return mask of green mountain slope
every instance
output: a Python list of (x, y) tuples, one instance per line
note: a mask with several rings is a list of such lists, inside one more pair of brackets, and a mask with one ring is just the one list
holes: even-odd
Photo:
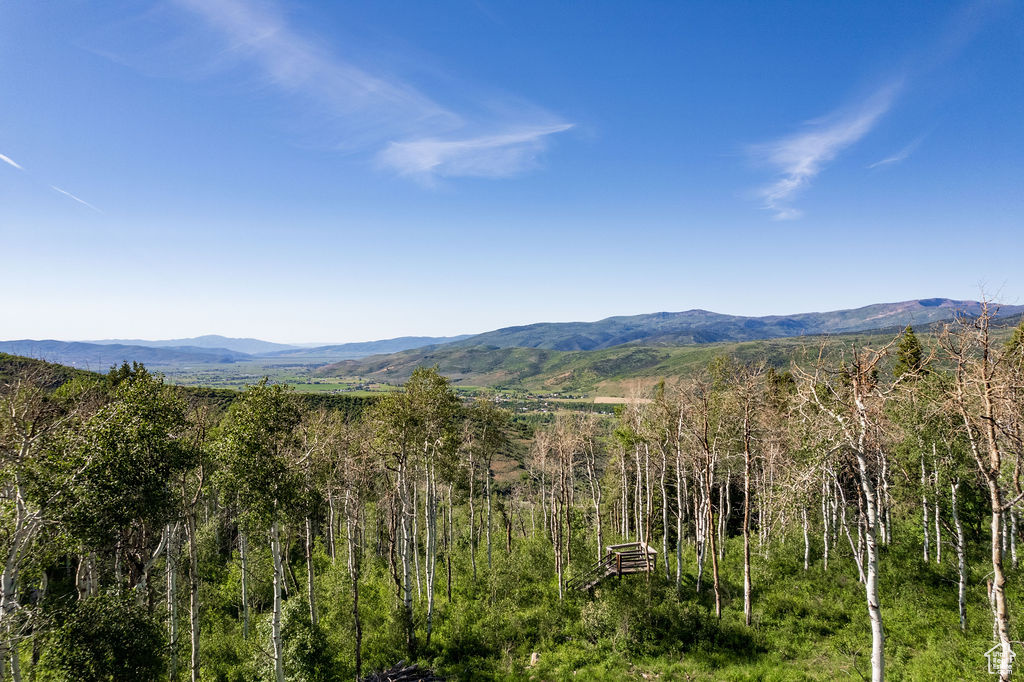
[(364, 357), (378, 354), (393, 353), (429, 346), (459, 341), (469, 338), (468, 334), (450, 337), (421, 337), (409, 336), (365, 342), (355, 342), (331, 345), (288, 349), (264, 354), (268, 357), (301, 361), (315, 361), (323, 359), (324, 362)]
[[(763, 361), (777, 368), (787, 368), (793, 363), (810, 362), (823, 345), (826, 353), (847, 352), (855, 346), (880, 345), (892, 340), (901, 332), (902, 326), (833, 335), (801, 336), (752, 341), (708, 343), (673, 346), (656, 346), (629, 344), (591, 351), (564, 351), (536, 348), (500, 348), (492, 346), (464, 347), (454, 344), (334, 363), (313, 371), (316, 376), (345, 378), (397, 384), (406, 381), (416, 367), (437, 365), (441, 373), (451, 378), (455, 384), (486, 386), (518, 387), (536, 392), (575, 392), (596, 395), (625, 395), (633, 383), (649, 384), (665, 378), (683, 377), (705, 366), (717, 356), (730, 356), (746, 362)], [(997, 339), (1007, 338), (1021, 319), (1021, 314), (1001, 319), (993, 331)], [(941, 323), (917, 329), (925, 345), (934, 345)]]
[[(721, 314), (702, 310), (613, 317), (594, 322), (544, 323), (505, 328), (473, 336), (456, 344), (464, 347), (479, 346), (538, 348), (557, 350), (596, 350), (629, 343), (641, 343), (647, 345), (675, 345), (782, 338), (795, 336), (846, 333), (889, 327), (924, 324), (950, 319), (957, 313), (978, 314), (981, 303), (937, 298), (871, 305), (856, 309), (779, 316), (747, 317)], [(1003, 306), (1001, 315), (1024, 313), (1024, 306)]]
[(413, 351), (335, 363), (316, 370), (314, 375), (348, 378), (397, 384), (406, 381), (416, 367), (437, 365), (441, 373), (451, 378), (454, 383), (468, 385), (518, 387), (537, 392), (559, 391), (621, 395), (632, 381), (653, 382), (666, 377), (684, 376), (707, 364), (716, 356), (727, 355), (750, 361), (762, 360), (779, 367), (785, 367), (803, 350), (816, 347), (823, 341), (833, 346), (843, 342), (877, 342), (883, 336), (864, 334), (853, 337), (803, 337), (751, 342), (695, 344), (685, 346), (663, 347), (628, 345), (592, 351), (562, 351), (532, 348), (458, 347), (436, 347), (427, 351)]

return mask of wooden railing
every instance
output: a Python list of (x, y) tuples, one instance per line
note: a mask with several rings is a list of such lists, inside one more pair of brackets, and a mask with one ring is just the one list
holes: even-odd
[(567, 588), (583, 591), (590, 590), (607, 577), (633, 573), (648, 572), (655, 570), (657, 552), (645, 543), (635, 542), (605, 547), (607, 552), (602, 559), (591, 566), (582, 574), (567, 582)]

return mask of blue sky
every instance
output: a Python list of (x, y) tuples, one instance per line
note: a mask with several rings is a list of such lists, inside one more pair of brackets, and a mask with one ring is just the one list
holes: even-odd
[(978, 298), (981, 287), (1009, 303), (1024, 301), (1020, 256), (1024, 242), (1024, 7), (1019, 3), (619, 2), (322, 2), (0, 0), (0, 242), (2, 246), (0, 338), (166, 338), (211, 333), (298, 342), (367, 340), (408, 334), (446, 335), (539, 321), (598, 319), (610, 315), (696, 308), (750, 315), (826, 310), (921, 297)]

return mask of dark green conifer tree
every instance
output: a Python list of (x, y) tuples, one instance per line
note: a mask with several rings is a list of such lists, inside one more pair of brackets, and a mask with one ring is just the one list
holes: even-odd
[(907, 326), (898, 345), (896, 363), (893, 370), (894, 375), (898, 378), (909, 372), (920, 373), (923, 368), (923, 352), (922, 347), (911, 326)]

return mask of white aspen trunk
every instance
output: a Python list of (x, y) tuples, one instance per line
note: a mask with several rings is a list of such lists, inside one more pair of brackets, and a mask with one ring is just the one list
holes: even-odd
[(728, 489), (728, 477), (724, 482), (719, 485), (719, 490), (717, 531), (718, 535), (718, 555), (720, 560), (724, 559), (725, 537), (725, 528), (726, 518), (728, 514), (728, 506), (725, 502), (726, 496), (726, 492)]
[[(750, 487), (752, 454), (750, 450), (748, 438), (747, 439), (749, 415), (745, 415), (744, 424), (745, 437), (744, 442), (744, 482), (743, 520), (744, 588), (744, 612), (745, 624), (749, 627), (752, 622), (752, 583), (750, 559), (750, 509), (751, 495)], [(806, 537), (806, 515), (805, 517), (805, 539)]]
[(863, 509), (858, 509), (858, 518), (857, 527), (858, 531), (857, 542), (857, 554), (859, 559), (863, 564), (864, 549), (865, 551), (864, 540), (864, 527), (866, 522)]
[(168, 523), (165, 528), (167, 546), (166, 551), (166, 574), (167, 592), (166, 596), (168, 619), (169, 647), (169, 680), (177, 680), (178, 674), (178, 638), (177, 589), (176, 551), (174, 527)]
[(427, 540), (426, 556), (427, 622), (426, 644), (429, 646), (432, 633), (436, 568), (436, 489), (434, 463), (432, 455), (427, 473), (428, 477), (426, 489), (425, 505), (427, 514), (426, 523)]
[(278, 523), (276, 521), (272, 524), (271, 533), (271, 549), (274, 567), (273, 590), (272, 639), (275, 678), (277, 682), (285, 682), (285, 677), (283, 663), (283, 644), (281, 632), (282, 597), (282, 589), (285, 576), (282, 561)]
[(193, 505), (186, 515), (186, 522), (185, 527), (188, 534), (189, 550), (190, 621), (190, 682), (199, 682), (201, 676), (200, 659), (199, 583), (198, 550), (198, 544), (196, 528), (196, 513)]
[(827, 483), (823, 471), (822, 490), (822, 500), (821, 504), (822, 508), (823, 528), (823, 541), (824, 545), (823, 554), (823, 570), (828, 572), (828, 564), (830, 544), (829, 503), (829, 497), (827, 487)]
[(1015, 570), (1018, 566), (1017, 541), (1018, 530), (1017, 525), (1018, 519), (1016, 510), (1016, 506), (1010, 510), (1011, 525), (1010, 544), (1012, 566)]
[[(695, 515), (695, 548), (697, 567), (696, 585), (695, 590), (698, 594), (701, 591), (706, 542), (706, 520), (705, 507), (706, 495), (703, 480), (704, 474), (698, 471), (694, 497)], [(699, 489), (699, 499), (696, 493)]]
[(553, 511), (552, 515), (555, 523), (554, 534), (555, 538), (554, 547), (559, 597), (560, 602), (564, 597), (563, 586), (564, 584), (563, 579), (562, 544), (562, 530), (561, 513), (562, 501), (560, 493), (557, 497), (553, 494), (552, 497)]
[(636, 475), (635, 490), (635, 500), (634, 507), (636, 518), (635, 524), (636, 534), (636, 541), (642, 541), (644, 538), (643, 517), (644, 519), (643, 506), (643, 479), (640, 455), (639, 444), (635, 448)]
[(926, 491), (926, 479), (924, 455), (922, 451), (921, 460), (921, 471), (920, 482), (922, 490), (922, 518), (923, 540), (923, 559), (926, 564), (930, 561), (929, 532), (929, 503)]
[[(834, 472), (831, 473), (835, 481), (833, 486), (831, 504), (832, 504), (831, 515), (831, 523), (833, 531), (832, 541), (834, 545), (838, 544), (839, 536), (839, 526), (837, 522), (841, 511), (840, 504), (840, 499), (842, 499), (842, 508), (845, 509), (846, 504), (845, 499), (845, 495), (841, 495), (840, 487)], [(845, 531), (845, 519), (843, 525)]]
[(357, 680), (361, 677), (362, 667), (361, 649), (362, 635), (362, 630), (359, 612), (359, 556), (358, 549), (355, 545), (355, 528), (356, 524), (353, 515), (359, 511), (349, 509), (350, 501), (350, 493), (346, 489), (345, 508), (346, 540), (348, 564), (353, 602), (352, 608), (355, 643), (355, 675)]
[(876, 543), (876, 531), (877, 527), (875, 491), (869, 473), (865, 450), (865, 441), (869, 428), (867, 416), (867, 410), (859, 393), (859, 388), (855, 388), (855, 399), (859, 423), (858, 442), (854, 449), (860, 476), (861, 491), (867, 514), (865, 531), (867, 548), (867, 580), (865, 584), (866, 597), (872, 634), (872, 644), (871, 665), (873, 682), (883, 682), (885, 673), (884, 666), (884, 645), (885, 637), (878, 588), (878, 559)]
[(875, 488), (877, 492), (876, 501), (876, 517), (879, 521), (878, 526), (878, 541), (880, 545), (888, 545), (886, 533), (887, 529), (884, 522), (884, 507), (885, 503), (883, 491), (883, 478), (880, 473), (875, 482)]
[(327, 530), (326, 536), (328, 552), (331, 559), (332, 565), (336, 562), (336, 518), (334, 498), (333, 494), (329, 492), (328, 497), (328, 507)]
[(808, 529), (808, 515), (806, 505), (801, 508), (803, 530), (804, 550), (804, 561), (803, 566), (805, 572), (809, 569), (809, 559), (810, 551)]
[(414, 480), (410, 485), (412, 492), (412, 520), (411, 543), (411, 550), (413, 554), (415, 570), (415, 577), (417, 596), (417, 600), (422, 600), (421, 567), (419, 545), (418, 500), (418, 488)]
[(891, 509), (892, 504), (889, 489), (888, 464), (888, 459), (884, 451), (881, 453), (882, 463), (882, 490), (879, 497), (883, 500), (882, 504), (883, 514), (880, 518), (880, 522), (884, 530), (885, 539), (884, 544), (892, 544)]
[[(545, 529), (550, 527), (548, 519), (548, 509), (549, 503), (546, 496), (546, 475), (545, 471), (546, 461), (546, 456), (541, 461), (541, 482), (540, 486), (541, 500), (542, 522)], [(474, 580), (476, 576), (475, 563), (475, 558), (473, 562), (474, 570)], [(472, 467), (471, 469), (470, 482), (472, 487)], [(472, 494), (470, 500), (472, 504)], [(472, 541), (471, 546), (472, 549)]]
[(878, 561), (875, 534), (877, 523), (874, 511), (874, 491), (867, 475), (866, 464), (863, 457), (859, 457), (863, 493), (867, 499), (867, 516), (865, 532), (867, 547), (867, 571), (866, 594), (872, 633), (872, 650), (871, 661), (873, 682), (882, 682), (884, 678), (884, 643), (885, 637), (878, 588)]
[(681, 586), (682, 562), (683, 524), (684, 512), (683, 481), (681, 453), (677, 446), (676, 453), (676, 529), (677, 534), (676, 541), (676, 562), (675, 581), (677, 589)]
[(662, 457), (660, 477), (660, 485), (663, 528), (662, 539), (662, 552), (666, 581), (670, 580), (671, 574), (670, 563), (668, 549), (668, 530), (669, 526), (668, 513), (669, 512), (668, 505), (666, 481), (667, 469), (667, 455), (666, 448), (661, 447)]
[[(477, 578), (476, 549), (475, 524), (475, 464), (472, 453), (472, 448), (470, 448), (469, 461), (469, 512), (470, 522), (469, 526), (470, 540), (470, 556), (474, 583)], [(541, 475), (541, 491), (542, 511), (546, 522), (547, 517), (545, 503), (545, 489), (544, 472), (542, 468)]]
[(492, 509), (491, 486), (491, 468), (490, 457), (487, 460), (487, 467), (485, 472), (486, 518), (486, 534), (487, 554), (488, 568), (492, 568), (492, 541), (491, 537), (492, 527)]
[[(863, 563), (863, 558), (859, 547), (854, 544), (847, 520), (845, 494), (837, 482), (837, 487), (842, 497), (843, 504), (840, 510), (840, 523), (849, 542), (851, 550), (859, 575), (859, 582), (866, 583), (866, 578)], [(860, 532), (859, 519), (858, 521), (858, 534)]]
[(958, 605), (959, 619), (961, 631), (966, 632), (967, 627), (966, 604), (967, 578), (966, 553), (964, 531), (959, 515), (957, 499), (961, 481), (957, 480), (951, 484), (951, 509), (956, 537), (956, 545), (958, 569)]
[(942, 539), (941, 528), (940, 505), (938, 490), (938, 473), (935, 471), (935, 476), (934, 513), (933, 513), (935, 529), (935, 558), (936, 564), (941, 564), (942, 558)]
[(1001, 549), (1004, 556), (1007, 552), (1008, 548), (1008, 524), (1004, 522), (1001, 525)]
[(20, 655), (18, 649), (18, 641), (13, 637), (9, 639), (8, 647), (10, 658), (10, 667), (12, 679), (12, 682), (22, 682), (22, 679), (20, 665)]
[[(588, 481), (591, 491), (591, 497), (597, 524), (597, 560), (600, 561), (603, 556), (603, 518), (600, 510), (601, 506), (602, 494), (600, 482), (597, 476), (596, 465), (596, 457), (593, 450), (593, 443), (588, 443), (585, 447), (584, 452), (585, 462), (587, 470)], [(610, 519), (610, 523), (614, 526), (614, 521)]]
[(1001, 648), (1000, 682), (1010, 680), (1012, 652), (1008, 624), (1008, 610), (1005, 597), (1005, 576), (1002, 564), (1003, 556), (1001, 541), (1003, 523), (1002, 498), (998, 480), (990, 476), (988, 482), (992, 507), (991, 526), (991, 546), (993, 570), (992, 589), (992, 598), (994, 625), (995, 632)]
[[(412, 589), (412, 553), (414, 540), (410, 520), (408, 484), (406, 480), (407, 471), (404, 462), (399, 467), (398, 479), (400, 500), (400, 510), (402, 539), (401, 546), (403, 577), (403, 600), (405, 612), (407, 648), (410, 655), (414, 648)], [(415, 518), (415, 514), (411, 515)]]
[(625, 453), (623, 449), (620, 457), (621, 501), (620, 537), (624, 540), (629, 538), (629, 526), (628, 479), (625, 464)]
[(239, 529), (239, 546), (241, 570), (241, 594), (243, 617), (243, 639), (248, 639), (250, 623), (248, 592), (249, 573), (248, 566), (248, 550), (247, 539), (244, 530)]
[[(715, 522), (711, 500), (712, 485), (714, 474), (714, 465), (713, 461), (709, 467), (707, 482), (707, 494), (708, 502), (707, 506), (708, 522), (708, 534), (712, 564), (712, 569), (713, 591), (715, 599), (715, 611), (717, 620), (721, 620), (721, 599), (718, 560), (715, 544), (714, 522)], [(721, 515), (721, 509), (718, 514)]]
[[(446, 550), (447, 586), (447, 596), (449, 604), (452, 599), (452, 553), (454, 550), (453, 529), (454, 525), (453, 484), (449, 482), (448, 489), (448, 516), (447, 523), (444, 522), (444, 515), (442, 512), (442, 523), (446, 526), (445, 531), (447, 535)], [(531, 503), (531, 527), (533, 523), (533, 506)], [(531, 528), (531, 535), (536, 530)]]
[(651, 479), (649, 446), (645, 442), (645, 456), (644, 463), (646, 483), (646, 503), (645, 534), (642, 539), (646, 545), (650, 546), (650, 540), (652, 519), (653, 503), (653, 488)]
[(306, 517), (305, 522), (305, 554), (307, 570), (307, 593), (309, 605), (310, 622), (314, 630), (317, 628), (318, 623), (316, 603), (315, 598), (313, 552), (314, 541), (313, 528), (313, 523), (311, 517)]

